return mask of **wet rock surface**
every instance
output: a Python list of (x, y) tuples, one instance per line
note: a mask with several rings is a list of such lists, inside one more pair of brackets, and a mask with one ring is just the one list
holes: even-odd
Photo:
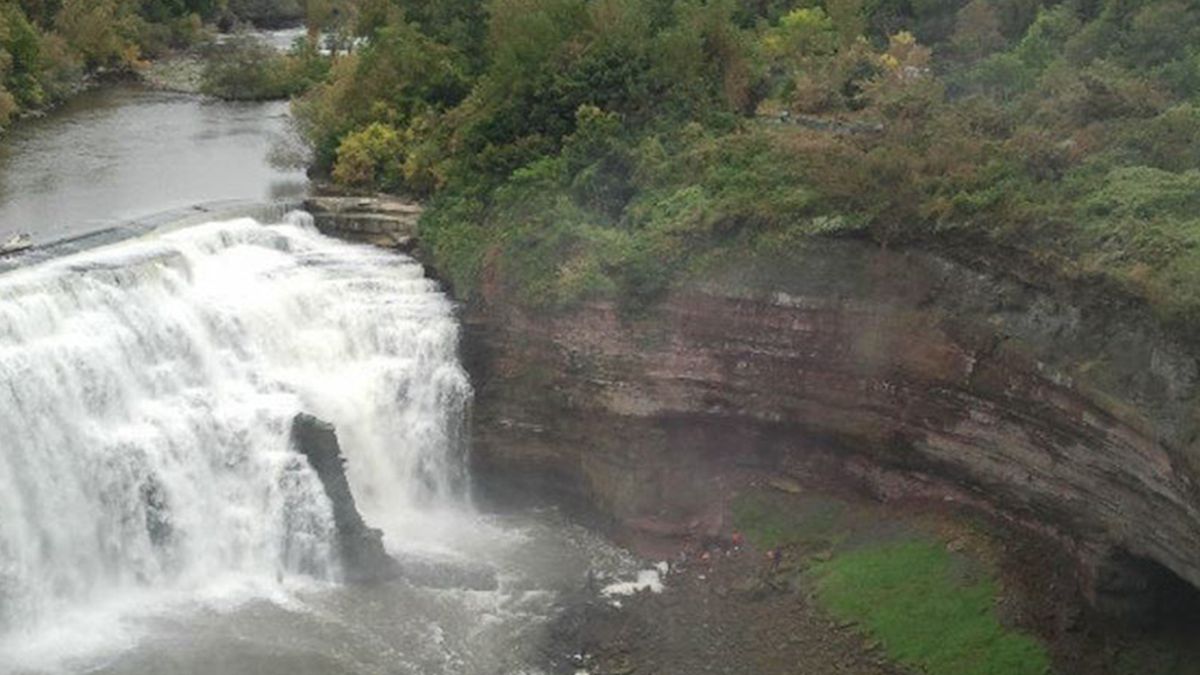
[[(547, 672), (569, 675), (611, 673), (755, 673), (759, 675), (917, 672), (897, 663), (888, 643), (867, 624), (836, 617), (818, 595), (819, 568), (848, 553), (891, 547), (903, 542), (936, 541), (955, 559), (955, 584), (989, 577), (995, 584), (994, 613), (1006, 629), (1037, 637), (1053, 660), (1056, 674), (1127, 675), (1134, 673), (1192, 673), (1197, 653), (1191, 633), (1197, 614), (1184, 614), (1167, 630), (1122, 622), (1116, 624), (1086, 607), (1073, 585), (1070, 560), (1056, 543), (949, 502), (915, 499), (881, 502), (815, 465), (807, 475), (782, 476), (754, 469), (736, 469), (714, 499), (724, 509), (742, 499), (778, 505), (774, 518), (787, 525), (770, 531), (782, 537), (774, 549), (757, 548), (751, 535), (743, 536), (727, 509), (723, 519), (735, 528), (721, 535), (646, 532), (639, 527), (617, 526), (610, 535), (641, 557), (646, 567), (671, 561), (661, 593), (640, 592), (625, 596), (606, 596), (599, 591), (609, 580), (589, 581), (575, 595), (564, 597), (559, 618), (551, 624), (545, 650)], [(952, 631), (956, 623), (925, 624), (931, 632)], [(976, 652), (981, 673), (996, 664)], [(935, 615), (924, 613), (923, 621), (935, 621)]]
[(816, 675), (835, 673), (874, 675), (902, 673), (851, 631), (840, 629), (806, 602), (797, 602), (793, 595), (767, 591), (757, 599), (729, 584), (744, 583), (754, 572), (716, 572), (711, 579), (694, 572), (681, 572), (671, 580), (679, 586), (662, 596), (643, 595), (625, 600), (620, 608), (599, 601), (576, 609), (577, 614), (556, 625), (557, 638), (580, 645), (577, 659), (564, 657), (555, 672), (574, 673), (581, 667), (592, 675), (622, 675), (636, 673), (676, 674), (717, 673), (732, 675), (798, 673)]
[(905, 671), (888, 663), (878, 644), (862, 637), (850, 627), (830, 618), (801, 594), (773, 586), (771, 575), (755, 550), (737, 550), (677, 565), (666, 578), (667, 588), (661, 595), (644, 592), (615, 600), (600, 598), (573, 606), (552, 627), (556, 643), (571, 648), (550, 661), (552, 672), (575, 675), (580, 669), (593, 675), (693, 675), (704, 673), (735, 675), (806, 674), (899, 675)]
[(360, 583), (386, 580), (399, 576), (400, 566), (384, 549), (380, 530), (367, 526), (359, 513), (344, 470), (344, 463), (334, 427), (311, 415), (301, 413), (293, 419), (292, 441), (295, 448), (306, 457), (317, 474), (332, 505), (337, 537), (337, 545), (346, 581)]

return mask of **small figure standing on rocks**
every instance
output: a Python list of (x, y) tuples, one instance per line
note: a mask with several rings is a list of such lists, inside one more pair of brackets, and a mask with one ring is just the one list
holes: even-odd
[(782, 550), (777, 546), (768, 551), (766, 555), (770, 563), (770, 572), (773, 573), (777, 571), (781, 562), (782, 556)]

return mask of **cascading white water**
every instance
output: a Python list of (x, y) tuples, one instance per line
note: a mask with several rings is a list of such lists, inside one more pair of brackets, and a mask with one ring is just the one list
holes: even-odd
[(14, 646), (58, 615), (126, 594), (165, 590), (188, 592), (233, 579), (273, 584), (294, 576), (336, 578), (330, 506), (315, 475), (288, 443), (293, 414), (307, 411), (336, 425), (360, 508), (371, 525), (383, 526), (393, 545), (414, 514), (461, 498), (463, 479), (457, 437), (471, 389), (457, 358), (457, 329), (451, 305), (415, 262), (402, 256), (328, 240), (295, 215), (288, 223), (266, 226), (248, 219), (202, 225), (46, 263), (0, 277), (0, 650)]

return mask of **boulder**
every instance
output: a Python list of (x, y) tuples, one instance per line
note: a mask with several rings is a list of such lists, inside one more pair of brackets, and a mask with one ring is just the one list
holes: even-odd
[(334, 427), (312, 415), (301, 413), (294, 418), (292, 426), (292, 443), (296, 450), (306, 457), (309, 463), (317, 474), (332, 505), (337, 539), (337, 547), (346, 580), (355, 583), (381, 581), (399, 576), (400, 565), (387, 554), (382, 543), (382, 531), (367, 526), (358, 510), (344, 470), (345, 460), (342, 455)]

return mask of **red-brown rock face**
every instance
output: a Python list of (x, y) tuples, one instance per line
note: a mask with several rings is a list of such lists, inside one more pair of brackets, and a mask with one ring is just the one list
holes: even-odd
[(1155, 561), (1194, 585), (1200, 585), (1200, 502), (1194, 480), (1196, 359), (1138, 309), (1103, 304), (1080, 293), (1050, 292), (980, 275), (936, 257), (883, 251), (856, 242), (838, 242), (805, 251), (786, 265), (750, 265), (677, 290), (647, 317), (627, 323), (610, 304), (593, 304), (555, 318), (527, 315), (494, 296), (467, 311), (467, 352), (478, 390), (475, 459), (482, 472), (536, 475), (622, 519), (683, 518), (702, 511), (709, 480), (720, 480), (721, 468), (745, 461), (798, 462), (818, 454), (833, 457), (884, 494), (922, 492), (966, 499), (1057, 536), (1086, 563), (1088, 591), (1098, 595), (1135, 594), (1144, 580), (1117, 561)]

